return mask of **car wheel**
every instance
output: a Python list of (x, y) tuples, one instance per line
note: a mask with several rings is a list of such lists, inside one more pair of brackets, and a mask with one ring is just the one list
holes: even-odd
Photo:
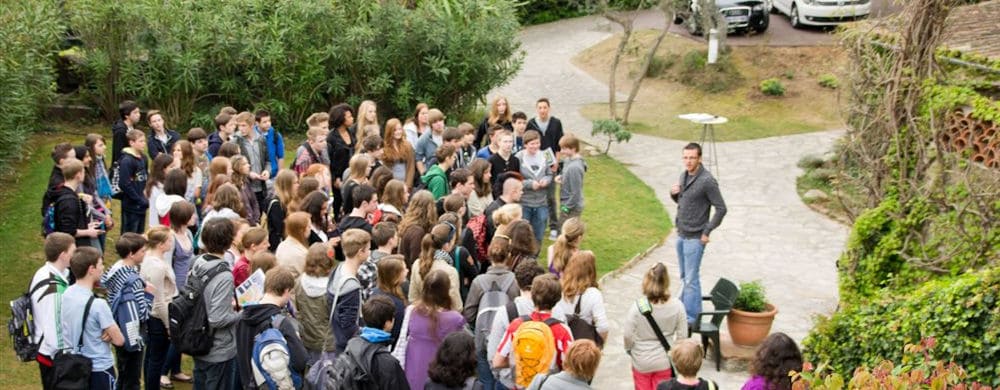
[(794, 28), (800, 28), (802, 27), (798, 10), (797, 11), (797, 6), (793, 3), (790, 10), (789, 14), (791, 26)]
[[(770, 23), (766, 22), (754, 29), (755, 32), (759, 34), (766, 32), (769, 26), (769, 24)], [(766, 14), (765, 17), (767, 16)]]

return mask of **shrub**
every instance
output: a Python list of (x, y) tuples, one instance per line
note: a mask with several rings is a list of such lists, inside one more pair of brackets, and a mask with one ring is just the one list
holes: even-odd
[(739, 286), (740, 289), (739, 294), (733, 305), (733, 308), (744, 311), (751, 312), (763, 312), (766, 308), (766, 299), (765, 290), (760, 281), (753, 281), (749, 282), (742, 282)]
[(731, 60), (730, 55), (726, 54), (721, 55), (715, 64), (707, 64), (707, 50), (695, 50), (688, 51), (682, 58), (678, 74), (679, 82), (709, 93), (717, 93), (731, 90), (739, 86), (743, 82), (743, 77)]
[(610, 147), (613, 142), (616, 143), (627, 142), (631, 139), (632, 135), (618, 120), (612, 120), (604, 119), (602, 120), (594, 120), (592, 123), (592, 136), (597, 136), (602, 135), (607, 138), (607, 142), (603, 152), (605, 155), (609, 152)]
[(521, 24), (526, 25), (542, 24), (563, 19), (587, 15), (592, 11), (586, 7), (585, 2), (570, 0), (530, 0), (523, 2), (521, 6), (517, 8), (517, 17)]
[(39, 120), (45, 105), (55, 97), (55, 55), (63, 29), (58, 6), (55, 1), (0, 1), (0, 83), (0, 165), (5, 168), (8, 161), (20, 157), (21, 147), (27, 136), (40, 128)]
[(818, 81), (819, 85), (825, 88), (833, 89), (837, 89), (839, 86), (839, 81), (835, 75), (829, 74), (825, 74), (820, 77)]
[(903, 361), (904, 345), (917, 343), (928, 337), (935, 337), (938, 347), (929, 355), (936, 360), (955, 362), (967, 371), (969, 379), (997, 386), (1000, 382), (1000, 309), (1000, 267), (989, 270), (942, 278), (926, 283), (909, 294), (887, 289), (877, 296), (851, 303), (841, 301), (839, 310), (829, 318), (821, 317), (816, 326), (803, 342), (805, 355), (808, 360), (829, 363), (839, 375), (847, 376), (858, 366), (872, 367), (882, 360)]
[(798, 161), (797, 165), (798, 167), (806, 170), (819, 168), (823, 166), (824, 162), (823, 158), (817, 155), (812, 154), (804, 156)]
[(783, 96), (785, 92), (785, 88), (781, 81), (775, 78), (771, 78), (762, 81), (760, 85), (760, 89), (763, 94), (770, 96)]
[(676, 57), (670, 55), (666, 56), (654, 56), (651, 60), (645, 77), (658, 77), (663, 75), (668, 70), (674, 66), (676, 62)]
[(473, 107), (486, 92), (514, 77), (523, 59), (516, 36), (518, 28), (512, 3), (499, 0), (460, 0), (419, 2), (415, 9), (406, 8), (399, 2), (301, 0), (209, 0), (190, 2), (80, 0), (69, 3), (72, 26), (85, 44), (81, 73), (87, 80), (85, 91), (100, 103), (106, 115), (112, 118), (119, 100), (132, 98), (144, 106), (164, 109), (171, 124), (196, 122), (203, 127), (213, 108), (225, 104), (245, 109), (265, 108), (271, 111), (276, 127), (300, 127), (311, 112), (327, 110), (331, 104), (341, 102), (356, 104), (367, 98), (379, 103), (380, 117), (406, 116), (419, 100), (454, 113)]

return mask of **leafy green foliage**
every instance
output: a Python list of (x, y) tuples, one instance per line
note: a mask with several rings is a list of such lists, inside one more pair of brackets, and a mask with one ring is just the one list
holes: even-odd
[(733, 308), (744, 311), (760, 313), (765, 311), (766, 307), (766, 296), (764, 288), (760, 280), (748, 282), (741, 282), (739, 286), (739, 294), (733, 304)]
[(821, 318), (817, 325), (803, 343), (806, 358), (812, 361), (827, 362), (839, 375), (847, 376), (857, 367), (871, 367), (884, 359), (910, 364), (913, 358), (905, 356), (903, 345), (917, 343), (926, 337), (935, 337), (939, 346), (928, 355), (934, 359), (957, 363), (967, 371), (969, 379), (997, 386), (1000, 382), (1000, 308), (997, 303), (1000, 298), (1000, 269), (992, 269), (953, 277), (941, 278), (925, 283), (908, 294), (886, 289), (869, 299), (841, 303), (841, 309), (830, 318)]
[(242, 108), (265, 108), (271, 111), (277, 127), (299, 127), (312, 112), (327, 110), (331, 104), (345, 101), (354, 105), (367, 98), (378, 102), (381, 118), (408, 115), (418, 101), (456, 113), (473, 107), (489, 90), (508, 81), (519, 69), (523, 59), (516, 36), (519, 27), (510, 2), (495, 0), (420, 1), (413, 10), (397, 2), (295, 0), (208, 0), (192, 2), (74, 0), (68, 3), (70, 23), (85, 44), (79, 70), (87, 82), (85, 90), (101, 106), (105, 114), (112, 117), (119, 101), (131, 97), (143, 106), (165, 110), (169, 124), (189, 124), (212, 128), (210, 119), (219, 105), (230, 105)]
[(652, 57), (646, 73), (646, 77), (658, 77), (662, 76), (677, 63), (677, 57), (670, 55), (665, 56), (656, 56)]
[(785, 88), (781, 81), (776, 78), (764, 79), (760, 84), (760, 89), (763, 94), (770, 96), (783, 96), (785, 93)]
[(825, 88), (832, 89), (837, 89), (839, 86), (839, 82), (838, 78), (834, 75), (830, 74), (825, 74), (820, 77), (818, 81), (819, 85)]
[(618, 120), (601, 119), (592, 121), (592, 136), (603, 136), (607, 137), (607, 143), (602, 153), (607, 154), (612, 143), (628, 142), (632, 138), (632, 133), (627, 130)]
[(686, 85), (694, 87), (706, 92), (715, 93), (729, 91), (739, 86), (744, 79), (728, 54), (720, 55), (715, 64), (707, 64), (707, 50), (695, 50), (686, 52), (682, 58), (677, 80)]
[(27, 136), (40, 128), (39, 120), (45, 104), (50, 102), (55, 94), (55, 55), (63, 29), (59, 15), (58, 1), (41, 1), (0, 1), (0, 69), (0, 163), (5, 165), (11, 160), (21, 157), (21, 148)]
[(518, 19), (522, 24), (527, 25), (541, 24), (564, 19), (587, 15), (593, 11), (583, 2), (575, 0), (530, 0), (524, 2), (517, 10), (517, 15)]

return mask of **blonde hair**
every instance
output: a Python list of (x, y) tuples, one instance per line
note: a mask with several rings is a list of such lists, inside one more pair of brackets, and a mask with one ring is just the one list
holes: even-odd
[(295, 195), (293, 189), (297, 180), (297, 175), (293, 170), (287, 169), (281, 169), (274, 178), (274, 191), (282, 206), (287, 209), (294, 199)]
[(579, 339), (572, 342), (566, 353), (563, 369), (572, 375), (589, 383), (593, 378), (602, 356), (600, 348), (592, 341), (588, 339)]
[(360, 154), (355, 154), (349, 161), (349, 178), (359, 182), (367, 182), (367, 171), (370, 165), (370, 160), (366, 155)]
[(580, 251), (572, 256), (563, 273), (561, 281), (563, 297), (568, 300), (574, 299), (577, 295), (581, 295), (587, 288), (593, 287), (598, 288), (596, 274), (596, 259), (592, 251)]
[(657, 263), (651, 267), (644, 277), (642, 285), (643, 293), (651, 303), (662, 303), (667, 301), (671, 296), (669, 292), (669, 284), (670, 286), (669, 275), (666, 266), (662, 263)]
[(247, 111), (241, 112), (232, 119), (238, 123), (241, 123), (253, 125), (255, 121), (255, 117), (253, 113)]
[(579, 245), (582, 238), (585, 233), (585, 224), (576, 216), (565, 221), (562, 226), (561, 232), (553, 246), (552, 268), (561, 273), (574, 252), (579, 249)]
[(151, 250), (173, 238), (170, 228), (166, 226), (157, 226), (149, 229), (146, 233), (146, 248)]
[(316, 127), (323, 122), (329, 122), (329, 114), (326, 112), (317, 112), (309, 116), (306, 120), (307, 126), (312, 127)]
[(517, 220), (522, 219), (522, 207), (518, 204), (510, 203), (512, 204), (507, 204), (494, 211), (492, 217), (493, 217), (494, 225), (498, 227), (507, 225)]
[(309, 213), (302, 211), (296, 211), (287, 216), (285, 220), (285, 233), (288, 238), (291, 238), (297, 241), (304, 246), (308, 244), (308, 234), (304, 232), (310, 225), (311, 221), (311, 217)]
[(670, 352), (670, 358), (679, 374), (688, 377), (692, 377), (696, 376), (701, 366), (703, 358), (703, 351), (701, 346), (692, 339), (683, 339), (674, 344)]
[(433, 264), (435, 252), (444, 248), (445, 245), (449, 243), (449, 235), (454, 233), (454, 227), (443, 223), (435, 226), (427, 233), (423, 237), (421, 243), (421, 251), (419, 259), (419, 273), (421, 277), (425, 279)]
[(364, 230), (360, 229), (348, 229), (342, 236), (341, 247), (343, 248), (343, 252), (346, 257), (351, 258), (355, 256), (363, 249), (369, 247), (371, 239), (370, 234)]
[[(489, 125), (508, 123), (512, 123), (512, 111), (509, 100), (503, 96), (497, 96), (491, 104), (488, 120)], [(505, 102), (507, 106), (504, 113), (500, 114), (497, 107), (501, 99)]]

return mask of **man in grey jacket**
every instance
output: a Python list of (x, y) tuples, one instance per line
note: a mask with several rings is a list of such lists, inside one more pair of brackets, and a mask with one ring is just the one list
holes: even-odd
[[(209, 280), (202, 295), (205, 300), (209, 325), (215, 332), (211, 352), (203, 356), (194, 357), (194, 388), (209, 390), (224, 390), (239, 388), (237, 380), (235, 329), (240, 317), (234, 308), (234, 286), (232, 272), (222, 272)], [(218, 218), (206, 221), (202, 231), (201, 238), (207, 253), (196, 258), (191, 271), (193, 275), (201, 275), (213, 268), (220, 262), (225, 262), (223, 255), (230, 246), (235, 235), (235, 227), (229, 219)]]
[[(677, 248), (681, 277), (684, 284), (681, 299), (685, 306), (688, 322), (693, 323), (702, 309), (700, 278), (700, 266), (705, 247), (709, 241), (709, 237), (712, 231), (719, 226), (726, 213), (726, 206), (719, 190), (718, 184), (710, 172), (702, 166), (702, 147), (696, 143), (690, 143), (684, 147), (682, 153), (685, 170), (680, 176), (679, 182), (671, 187), (671, 197), (679, 205), (675, 220), (678, 237)], [(714, 206), (715, 214), (709, 220), (710, 210)]]

